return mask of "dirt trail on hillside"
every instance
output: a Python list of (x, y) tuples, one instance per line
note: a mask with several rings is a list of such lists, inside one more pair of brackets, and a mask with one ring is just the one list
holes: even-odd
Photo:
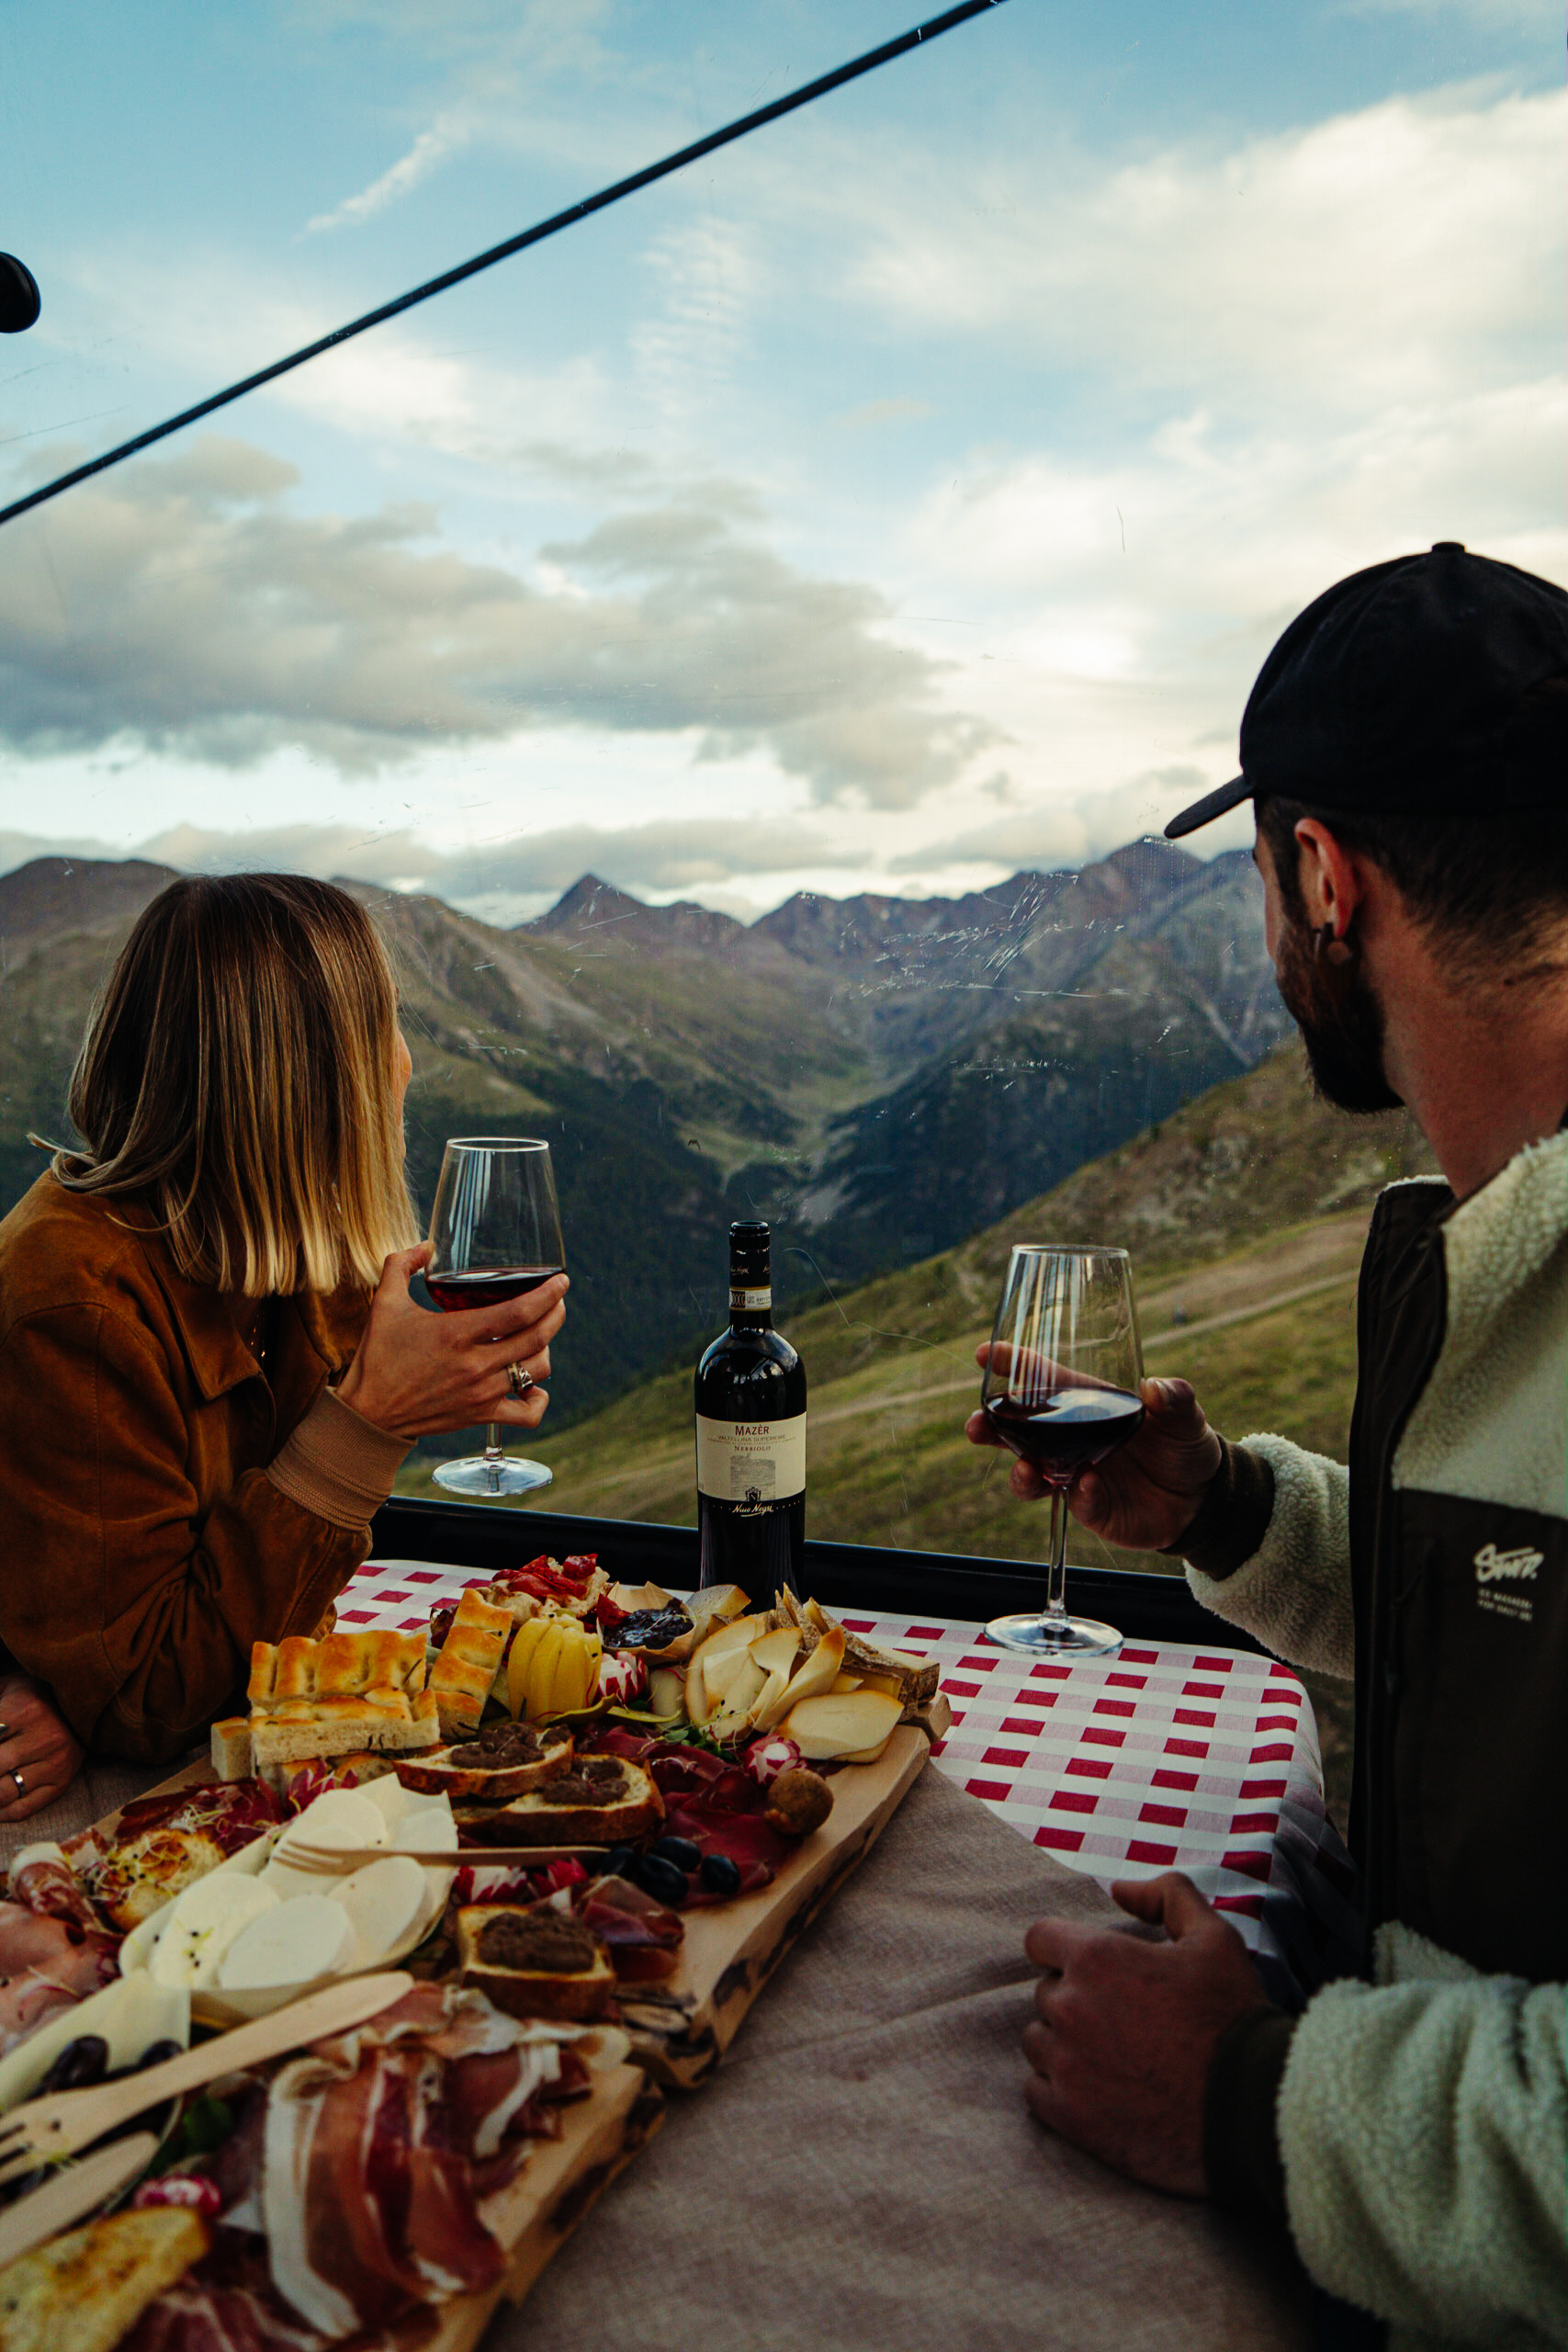
[[(1364, 1212), (1326, 1220), (1247, 1253), (1166, 1284), (1139, 1303), (1145, 1351), (1269, 1313), (1356, 1278), (1369, 1220)], [(959, 1394), (977, 1385), (977, 1372), (969, 1372), (911, 1388), (812, 1409), (811, 1426), (814, 1432), (853, 1418)]]

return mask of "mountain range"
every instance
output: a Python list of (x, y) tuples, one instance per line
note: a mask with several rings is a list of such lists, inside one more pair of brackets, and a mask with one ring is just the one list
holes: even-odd
[[(346, 883), (371, 910), (394, 954), (415, 1068), (408, 1114), (411, 1178), (427, 1209), (446, 1136), (468, 1131), (538, 1132), (553, 1142), (567, 1227), (576, 1341), (557, 1385), (557, 1425), (683, 1354), (723, 1317), (725, 1222), (761, 1214), (776, 1223), (776, 1286), (796, 1301), (953, 1245), (1259, 1058), (1287, 1026), (1263, 944), (1261, 894), (1250, 859), (1237, 852), (1205, 864), (1161, 841), (1140, 841), (1078, 872), (1031, 873), (957, 899), (797, 895), (750, 925), (691, 903), (653, 908), (587, 875), (536, 922), (501, 931), (432, 899)], [(41, 859), (0, 877), (0, 1209), (17, 1198), (41, 1165), (26, 1131), (64, 1136), (64, 1084), (95, 989), (134, 917), (173, 873), (151, 864)]]

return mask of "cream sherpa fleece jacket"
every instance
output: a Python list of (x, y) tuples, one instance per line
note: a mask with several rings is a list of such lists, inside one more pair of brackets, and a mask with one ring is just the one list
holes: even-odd
[[(1404, 2352), (1456, 2346), (1536, 2347), (1568, 2344), (1568, 1986), (1483, 1974), (1395, 1922), (1379, 1931), (1374, 1984), (1342, 1980), (1319, 1992), (1295, 2027), (1276, 2113), (1292, 2231), (1309, 2272), (1328, 2290), (1392, 2321), (1391, 2344)], [(1449, 1312), (1441, 1352), (1393, 1456), (1394, 1487), (1496, 1502), (1568, 1520), (1568, 1134), (1526, 1148), (1442, 1226)], [(1199, 1601), (1297, 1664), (1348, 1676), (1352, 1666), (1348, 1471), (1270, 1434), (1245, 1442), (1272, 1466), (1274, 1513), (1260, 1549), (1229, 1579), (1187, 1571)], [(1542, 1791), (1543, 1802), (1562, 1804), (1568, 1792)]]

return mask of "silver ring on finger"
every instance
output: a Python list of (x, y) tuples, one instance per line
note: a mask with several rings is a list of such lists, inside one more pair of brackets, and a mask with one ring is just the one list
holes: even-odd
[(26, 1785), (22, 1771), (18, 1769), (11, 1770), (10, 1777), (14, 1780), (17, 1795), (26, 1794)]
[(525, 1366), (515, 1361), (506, 1366), (508, 1386), (512, 1396), (515, 1399), (523, 1399), (536, 1384), (533, 1378)]

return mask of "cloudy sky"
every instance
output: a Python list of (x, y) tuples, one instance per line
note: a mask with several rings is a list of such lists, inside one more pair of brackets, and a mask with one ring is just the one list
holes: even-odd
[[(1557, 0), (1010, 0), (939, 43), (455, 292), (0, 532), (0, 866), (48, 850), (156, 856), (190, 868), (277, 864), (430, 888), (505, 922), (533, 914), (588, 867), (641, 894), (758, 911), (795, 889), (959, 890), (1113, 848), (1228, 774), (1249, 679), (1291, 612), (1347, 570), (1448, 537), (1568, 582), (1568, 58)], [(0, 500), (916, 20), (916, 0), (265, 0), (236, 12), (179, 1), (12, 0), (0, 16), (0, 244), (27, 259), (44, 290), (40, 325), (0, 345)]]

